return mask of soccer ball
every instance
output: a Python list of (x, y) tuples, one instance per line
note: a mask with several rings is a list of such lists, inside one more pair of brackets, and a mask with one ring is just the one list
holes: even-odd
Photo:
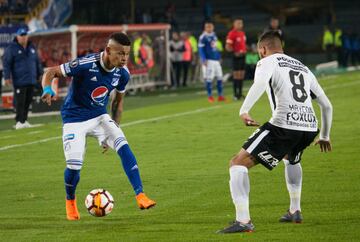
[(97, 217), (101, 217), (105, 216), (111, 212), (114, 206), (114, 200), (112, 196), (109, 192), (104, 189), (93, 189), (87, 196), (85, 200), (85, 205), (87, 209), (90, 214)]

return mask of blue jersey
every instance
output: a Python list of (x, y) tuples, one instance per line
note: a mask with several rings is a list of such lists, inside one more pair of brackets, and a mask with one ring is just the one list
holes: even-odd
[(218, 49), (217, 48), (216, 41), (217, 43), (217, 37), (215, 33), (214, 32), (209, 34), (205, 32), (200, 36), (198, 45), (199, 49), (199, 54), (202, 62), (206, 61), (207, 60), (220, 60), (221, 56), (221, 55)]
[(61, 112), (63, 123), (82, 122), (96, 117), (103, 114), (107, 113), (106, 109), (110, 92), (114, 89), (121, 93), (125, 92), (125, 88), (130, 78), (129, 70), (125, 66), (121, 68), (113, 68), (112, 70), (108, 70), (105, 66), (102, 59), (102, 53), (98, 53), (96, 54), (91, 54), (81, 58), (76, 59), (70, 62), (60, 65), (61, 70), (63, 75), (73, 77), (67, 96), (62, 107)]

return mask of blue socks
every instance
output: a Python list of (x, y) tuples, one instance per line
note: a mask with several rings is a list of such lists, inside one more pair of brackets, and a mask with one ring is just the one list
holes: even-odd
[(212, 82), (208, 80), (205, 80), (206, 89), (207, 91), (208, 97), (211, 97), (212, 95)]
[[(126, 174), (134, 190), (136, 195), (144, 191), (143, 190), (142, 183), (139, 172), (136, 159), (130, 148), (128, 143), (120, 148), (117, 152), (121, 158), (123, 167)], [(78, 183), (80, 179), (80, 170), (74, 170), (66, 168), (64, 172), (64, 176), (66, 195), (66, 200), (71, 200), (75, 199), (75, 191)]]
[(136, 195), (144, 191), (143, 190), (142, 183), (139, 172), (136, 159), (130, 148), (128, 144), (124, 144), (117, 152), (120, 157), (122, 161), (123, 168), (128, 177), (129, 180), (134, 190)]
[(66, 168), (64, 172), (64, 177), (66, 194), (66, 198), (67, 200), (71, 200), (75, 199), (75, 193), (76, 187), (80, 179), (80, 170), (74, 170), (67, 168)]
[[(208, 96), (208, 97), (212, 96), (212, 82), (208, 80), (206, 80), (205, 83)], [(217, 86), (218, 96), (223, 96), (223, 85), (222, 80), (218, 80), (217, 82)]]
[(223, 96), (223, 85), (222, 80), (218, 80), (217, 82), (217, 86), (218, 96)]

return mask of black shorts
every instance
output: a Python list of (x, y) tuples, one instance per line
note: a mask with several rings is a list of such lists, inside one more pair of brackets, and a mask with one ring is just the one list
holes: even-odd
[(300, 162), (303, 150), (313, 142), (319, 131), (313, 132), (303, 131), (299, 131), (281, 128), (273, 125), (267, 122), (253, 133), (245, 143), (243, 147), (247, 152), (254, 156), (257, 162), (260, 163), (270, 170), (272, 170), (287, 154), (290, 164), (295, 164)]
[(238, 71), (245, 70), (245, 55), (241, 56), (233, 56), (233, 71)]

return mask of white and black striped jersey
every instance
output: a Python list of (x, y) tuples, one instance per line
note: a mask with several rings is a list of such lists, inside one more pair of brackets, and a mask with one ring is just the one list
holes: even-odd
[(293, 130), (306, 131), (316, 131), (318, 128), (317, 119), (312, 104), (312, 98), (316, 98), (325, 95), (316, 78), (312, 72), (303, 64), (299, 61), (287, 55), (280, 53), (276, 53), (262, 59), (257, 64), (255, 75), (254, 82), (240, 110), (240, 114), (248, 113), (254, 104), (266, 90), (272, 110), (272, 116), (269, 122), (274, 125), (280, 127)]

